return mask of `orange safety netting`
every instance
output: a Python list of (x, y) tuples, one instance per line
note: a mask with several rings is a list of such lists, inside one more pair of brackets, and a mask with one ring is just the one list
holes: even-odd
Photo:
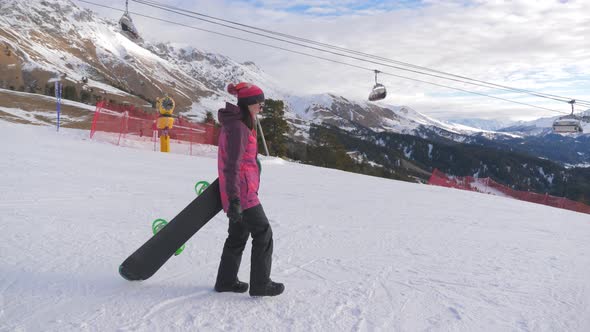
[(590, 214), (590, 206), (584, 204), (580, 202), (573, 201), (563, 197), (557, 197), (546, 194), (541, 194), (530, 192), (518, 191), (498, 183), (488, 178), (475, 178), (470, 176), (462, 177), (449, 176), (435, 169), (432, 174), (428, 182), (431, 185), (441, 186), (446, 187), (479, 192), (509, 197), (521, 200), (579, 212)]
[[(97, 103), (89, 138), (109, 142), (116, 145), (129, 146), (159, 151), (160, 147), (158, 141), (162, 131), (157, 129), (156, 124), (159, 114), (143, 110), (132, 105), (114, 105), (102, 101)], [(214, 124), (196, 123), (182, 117), (176, 117), (173, 128), (168, 130), (170, 138), (171, 152), (193, 155), (193, 147), (197, 144), (217, 145), (218, 131)]]

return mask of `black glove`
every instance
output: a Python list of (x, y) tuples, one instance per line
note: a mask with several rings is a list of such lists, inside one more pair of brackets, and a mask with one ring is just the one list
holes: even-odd
[(239, 198), (234, 198), (229, 201), (229, 207), (227, 213), (227, 215), (231, 223), (237, 223), (242, 221), (242, 210)]

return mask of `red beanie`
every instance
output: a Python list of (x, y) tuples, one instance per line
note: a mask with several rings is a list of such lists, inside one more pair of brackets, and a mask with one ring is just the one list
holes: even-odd
[(253, 84), (245, 82), (241, 82), (236, 85), (232, 84), (228, 84), (227, 90), (229, 93), (238, 97), (238, 105), (243, 105), (247, 106), (252, 105), (258, 103), (264, 102), (265, 99), (263, 91), (257, 86)]

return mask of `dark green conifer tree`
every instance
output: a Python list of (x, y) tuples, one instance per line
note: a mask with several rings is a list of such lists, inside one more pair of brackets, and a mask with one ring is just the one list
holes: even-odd
[[(287, 154), (287, 144), (285, 135), (286, 135), (289, 129), (288, 123), (284, 118), (284, 105), (283, 101), (279, 100), (266, 99), (264, 108), (262, 114), (261, 124), (270, 154), (274, 156), (285, 157)], [(260, 134), (258, 139), (261, 140)]]

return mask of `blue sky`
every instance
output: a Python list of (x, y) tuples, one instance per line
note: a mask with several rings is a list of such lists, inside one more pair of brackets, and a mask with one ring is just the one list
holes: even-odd
[(377, 0), (365, 1), (352, 0), (344, 1), (315, 1), (311, 0), (307, 1), (275, 1), (253, 0), (245, 0), (243, 1), (233, 1), (236, 2), (247, 3), (257, 8), (272, 8), (298, 14), (316, 16), (337, 16), (355, 14), (360, 14), (378, 11), (389, 11), (406, 8), (415, 8), (426, 4), (421, 0), (375, 1)]

